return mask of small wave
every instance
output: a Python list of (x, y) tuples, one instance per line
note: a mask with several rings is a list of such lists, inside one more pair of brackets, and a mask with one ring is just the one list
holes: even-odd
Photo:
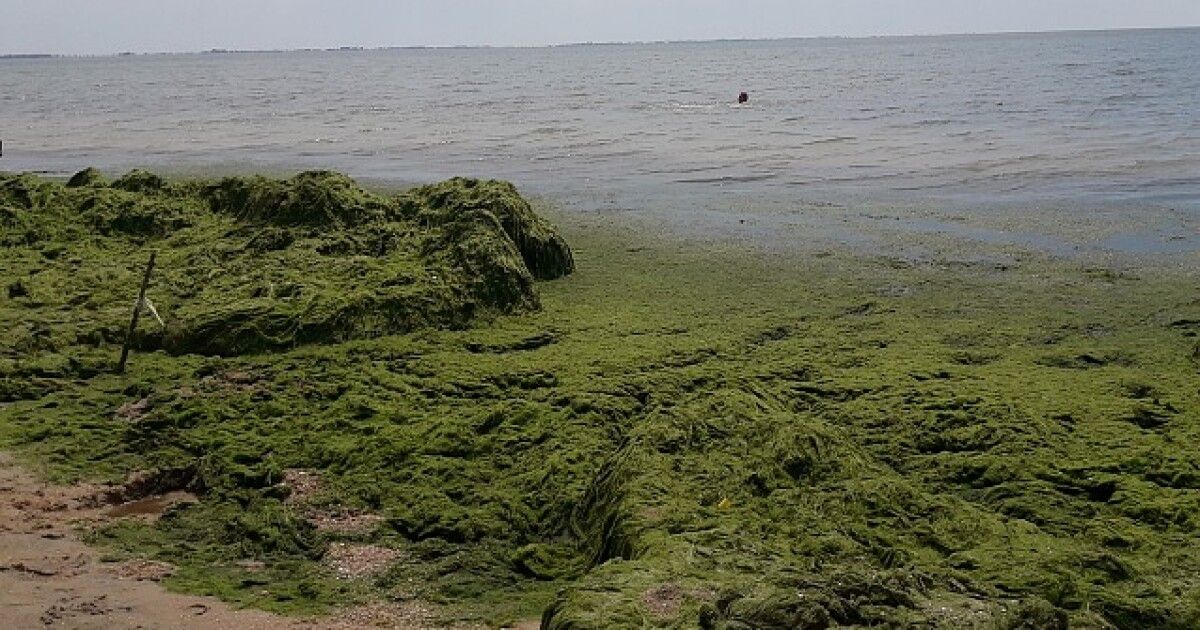
[(712, 165), (710, 166), (702, 166), (666, 169), (652, 168), (647, 168), (637, 171), (640, 173), (654, 175), (664, 174), (683, 175), (695, 173), (708, 172), (720, 170), (727, 168), (723, 165)]
[(773, 129), (766, 132), (768, 135), (777, 136), (800, 137), (805, 137), (809, 136), (809, 132), (803, 129), (792, 130), (786, 129)]
[(772, 173), (768, 174), (739, 176), (727, 176), (708, 178), (675, 179), (675, 183), (690, 184), (716, 184), (739, 183), (748, 183), (771, 180), (778, 177), (778, 173)]
[(1136, 93), (1125, 93), (1121, 94), (1118, 94), (1107, 96), (1102, 100), (1105, 102), (1120, 102), (1140, 100), (1145, 99), (1144, 95)]
[(606, 152), (599, 152), (586, 156), (583, 162), (590, 163), (616, 158), (628, 158), (646, 154), (650, 151), (643, 149), (631, 149), (627, 150)]
[(517, 133), (506, 139), (513, 140), (527, 138), (531, 138), (560, 135), (573, 133), (577, 131), (575, 128), (567, 127), (544, 126), (522, 131)]
[(801, 144), (800, 146), (811, 146), (836, 143), (857, 141), (859, 138), (855, 136), (834, 136), (832, 137), (818, 138)]

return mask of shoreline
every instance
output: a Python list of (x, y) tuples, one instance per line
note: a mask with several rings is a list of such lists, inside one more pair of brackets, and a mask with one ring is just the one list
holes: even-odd
[[(1083, 204), (1069, 200), (978, 203), (940, 199), (931, 201), (852, 199), (840, 201), (785, 200), (775, 197), (713, 195), (708, 203), (665, 206), (651, 204), (629, 205), (591, 196), (549, 192), (517, 186), (545, 212), (569, 220), (574, 216), (602, 218), (617, 227), (625, 223), (705, 246), (743, 246), (777, 252), (853, 251), (864, 254), (881, 253), (908, 259), (930, 258), (956, 251), (967, 257), (975, 248), (1011, 259), (1031, 255), (1122, 267), (1187, 268), (1200, 265), (1200, 212), (1164, 202)], [(304, 170), (303, 166), (199, 166), (161, 170), (170, 179), (211, 178), (252, 174), (283, 178)], [(366, 177), (358, 180), (369, 190), (389, 194), (431, 183), (426, 181)], [(41, 176), (65, 181), (72, 172)]]

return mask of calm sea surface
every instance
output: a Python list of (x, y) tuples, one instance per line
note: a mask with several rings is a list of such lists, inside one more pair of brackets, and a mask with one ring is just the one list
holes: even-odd
[[(509, 178), (528, 190), (583, 204), (676, 206), (719, 203), (726, 198), (821, 201), (941, 201), (959, 204), (1079, 203), (1200, 208), (1200, 29), (1093, 33), (582, 46), (542, 49), (473, 49), (182, 55), (0, 61), (0, 170), (67, 173), (91, 164), (115, 171), (134, 166), (219, 170), (332, 168), (370, 179), (412, 183), (460, 174)], [(732, 104), (743, 89), (752, 95), (748, 106)]]

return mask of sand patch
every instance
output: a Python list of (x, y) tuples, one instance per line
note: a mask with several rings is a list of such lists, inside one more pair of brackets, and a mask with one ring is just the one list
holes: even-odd
[(357, 579), (366, 578), (381, 574), (397, 561), (404, 557), (403, 553), (397, 550), (379, 546), (342, 543), (332, 543), (326, 553), (325, 561), (334, 571), (340, 579)]

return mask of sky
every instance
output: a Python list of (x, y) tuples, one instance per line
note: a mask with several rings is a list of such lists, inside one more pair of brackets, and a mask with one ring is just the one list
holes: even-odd
[(0, 0), (0, 53), (107, 54), (121, 52), (181, 52), (216, 48), (239, 49), (321, 48), (343, 46), (480, 45), (539, 45), (580, 42), (884, 35), (1200, 26), (1200, 0)]

